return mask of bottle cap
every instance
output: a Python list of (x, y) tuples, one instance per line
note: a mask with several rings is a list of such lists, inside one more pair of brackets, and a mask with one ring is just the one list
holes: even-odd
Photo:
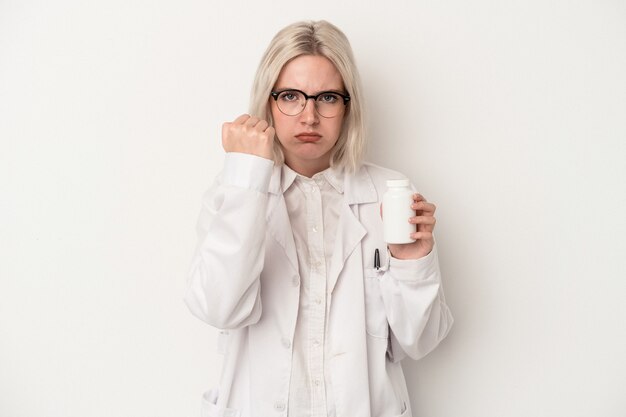
[(409, 185), (409, 180), (407, 179), (399, 179), (395, 180), (387, 180), (386, 183), (387, 187), (408, 187)]

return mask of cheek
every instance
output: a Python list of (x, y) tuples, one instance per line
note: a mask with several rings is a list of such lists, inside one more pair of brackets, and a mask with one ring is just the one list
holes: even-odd
[(342, 131), (343, 123), (344, 123), (343, 119), (340, 119), (334, 124), (332, 128), (334, 136), (336, 136), (335, 137), (337, 141)]
[(283, 114), (277, 111), (273, 105), (271, 111), (273, 122), (273, 126), (276, 132), (276, 135), (280, 142), (281, 136), (284, 136), (284, 133), (287, 127), (285, 119)]
[(285, 120), (285, 116), (281, 113), (275, 113), (273, 114), (274, 126), (276, 128), (281, 128), (281, 129), (285, 127), (287, 121)]
[(279, 116), (274, 117), (274, 126), (277, 140), (284, 146), (288, 144), (290, 138), (295, 133), (294, 129), (292, 125), (292, 121), (288, 119), (286, 121), (284, 114), (283, 117)]

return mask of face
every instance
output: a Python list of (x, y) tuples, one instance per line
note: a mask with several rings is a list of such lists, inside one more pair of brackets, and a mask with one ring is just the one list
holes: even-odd
[[(309, 99), (303, 111), (296, 116), (287, 116), (280, 111), (275, 100), (270, 98), (271, 109), (277, 138), (282, 146), (285, 157), (285, 163), (296, 172), (309, 177), (329, 167), (331, 151), (339, 138), (345, 114), (345, 105), (337, 116), (330, 118), (326, 118), (319, 115), (315, 108), (315, 103), (313, 99)], [(326, 58), (322, 56), (303, 55), (293, 59), (284, 66), (280, 73), (273, 90), (295, 89), (300, 90), (309, 95), (315, 95), (324, 91), (331, 91), (344, 92), (343, 81), (335, 66)]]

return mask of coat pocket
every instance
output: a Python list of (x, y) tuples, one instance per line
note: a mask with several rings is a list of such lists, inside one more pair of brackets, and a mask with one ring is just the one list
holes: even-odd
[(374, 268), (366, 268), (364, 278), (365, 308), (367, 333), (374, 337), (387, 339), (389, 334), (389, 327), (385, 311), (385, 307), (383, 302), (379, 279), (383, 272)]
[(234, 409), (230, 408), (217, 407), (217, 400), (220, 392), (216, 389), (212, 389), (212, 390), (205, 392), (202, 397), (201, 410), (201, 417), (240, 417), (240, 412)]

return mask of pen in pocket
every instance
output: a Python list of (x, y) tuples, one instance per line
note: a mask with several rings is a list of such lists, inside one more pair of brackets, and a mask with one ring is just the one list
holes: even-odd
[(377, 270), (381, 269), (380, 268), (380, 257), (379, 250), (377, 249), (375, 249), (374, 262), (374, 268)]

